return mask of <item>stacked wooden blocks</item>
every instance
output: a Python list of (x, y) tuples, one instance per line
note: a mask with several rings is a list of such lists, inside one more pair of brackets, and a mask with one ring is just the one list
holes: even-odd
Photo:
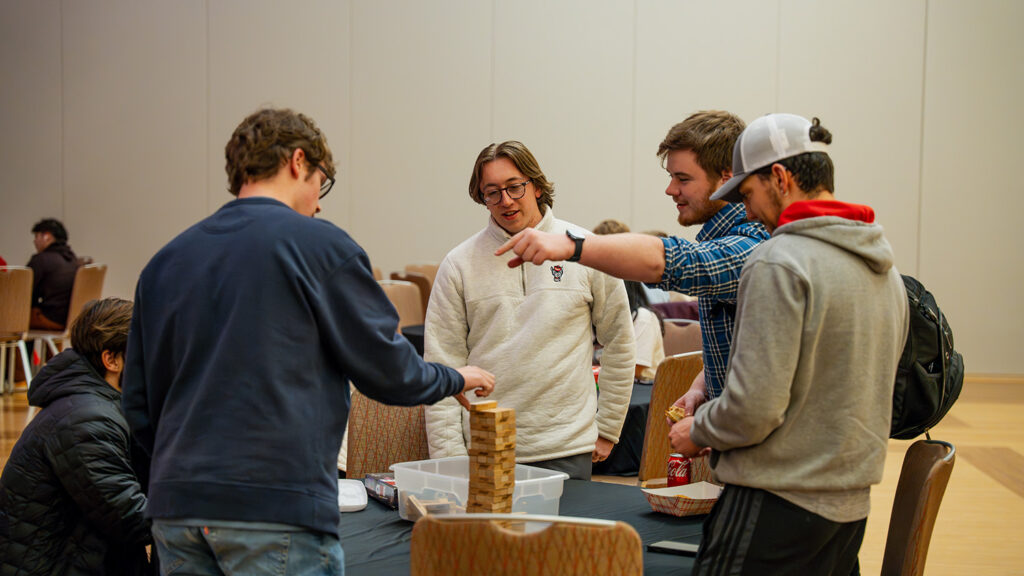
[(471, 435), (469, 453), (469, 497), (467, 512), (481, 512), (510, 513), (512, 509), (512, 502), (515, 480), (515, 410), (498, 408), (495, 401), (473, 404), (470, 413)]

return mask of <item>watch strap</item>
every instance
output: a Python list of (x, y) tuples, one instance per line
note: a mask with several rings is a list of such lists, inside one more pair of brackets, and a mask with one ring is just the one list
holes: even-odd
[(566, 230), (567, 237), (574, 241), (575, 249), (573, 255), (566, 261), (571, 262), (578, 262), (581, 256), (584, 238), (579, 236), (574, 235), (570, 230)]

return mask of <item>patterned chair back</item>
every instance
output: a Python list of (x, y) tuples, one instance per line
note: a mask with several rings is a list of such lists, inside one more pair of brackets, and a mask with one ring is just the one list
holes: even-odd
[(368, 473), (388, 472), (390, 465), (395, 463), (428, 459), (429, 453), (423, 406), (407, 407), (386, 405), (375, 401), (353, 389), (351, 395), (351, 409), (348, 422), (348, 438), (346, 470), (346, 478), (361, 479)]
[[(471, 515), (426, 516), (417, 521), (413, 529), (411, 547), (411, 575), (416, 576), (447, 576), (455, 574), (486, 574), (490, 576), (553, 574), (564, 576), (626, 576), (643, 574), (643, 552), (641, 539), (633, 527), (623, 522), (556, 516), (543, 516), (492, 514), (475, 514)], [(537, 532), (524, 531), (524, 527), (538, 522), (551, 523)]]

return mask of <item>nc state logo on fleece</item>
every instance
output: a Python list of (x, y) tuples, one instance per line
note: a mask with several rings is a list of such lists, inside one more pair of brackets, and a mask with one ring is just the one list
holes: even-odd
[(563, 274), (563, 267), (560, 265), (555, 265), (550, 268), (553, 278), (554, 282), (560, 282)]

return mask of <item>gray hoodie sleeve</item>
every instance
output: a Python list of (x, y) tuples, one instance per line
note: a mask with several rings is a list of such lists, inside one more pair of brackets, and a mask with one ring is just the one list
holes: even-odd
[(720, 397), (704, 404), (696, 411), (691, 437), (696, 444), (724, 451), (760, 443), (784, 422), (792, 391), (791, 387), (799, 358), (807, 287), (804, 280), (783, 265), (748, 260), (740, 287), (736, 326), (724, 391)]

